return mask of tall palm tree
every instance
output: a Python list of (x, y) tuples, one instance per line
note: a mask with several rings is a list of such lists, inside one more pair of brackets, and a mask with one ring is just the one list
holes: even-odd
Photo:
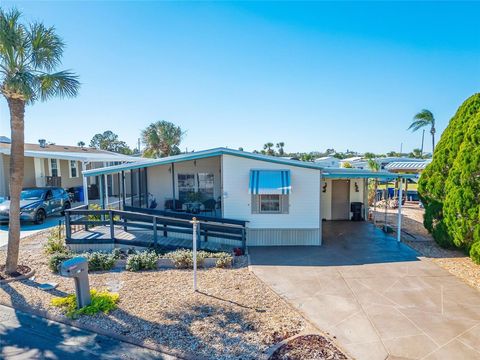
[(284, 156), (285, 153), (284, 150), (285, 143), (284, 142), (280, 142), (276, 144), (276, 146), (278, 150), (278, 155), (280, 156)]
[(36, 22), (25, 25), (20, 22), (21, 14), (17, 9), (6, 11), (0, 8), (0, 91), (6, 99), (9, 108), (11, 131), (11, 144), (9, 186), (10, 192), (9, 236), (7, 252), (6, 270), (9, 274), (15, 272), (18, 264), (20, 229), (20, 197), (24, 175), (24, 117), (26, 105), (31, 105), (37, 101), (45, 101), (55, 97), (72, 97), (77, 95), (80, 84), (76, 75), (69, 71), (55, 71), (60, 64), (63, 53), (64, 43), (56, 33), (54, 27), (48, 27)]
[(263, 149), (264, 147), (264, 153), (268, 155), (274, 155), (274, 151), (273, 148), (274, 144), (270, 142), (266, 143), (265, 142)]
[(156, 158), (179, 154), (180, 150), (179, 146), (185, 133), (179, 126), (167, 121), (159, 121), (149, 125), (148, 127), (143, 130), (141, 134), (142, 140), (146, 147), (143, 154), (145, 157)]
[(427, 109), (423, 109), (413, 117), (413, 120), (411, 124), (408, 129), (414, 131), (418, 130), (425, 127), (430, 127), (430, 133), (432, 137), (432, 155), (435, 147), (435, 135), (436, 131), (435, 126), (435, 119), (433, 113)]

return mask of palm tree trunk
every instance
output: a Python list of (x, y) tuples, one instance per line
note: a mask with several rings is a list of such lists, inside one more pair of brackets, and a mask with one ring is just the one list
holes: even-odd
[(433, 154), (435, 146), (435, 135), (436, 134), (432, 133), (432, 157), (433, 155)]
[(10, 199), (9, 222), (9, 228), (8, 243), (6, 265), (6, 272), (11, 273), (15, 272), (17, 267), (18, 262), (20, 238), (20, 194), (23, 186), (24, 170), (24, 120), (25, 104), (24, 100), (7, 98), (10, 112), (11, 136), (10, 171), (9, 185)]

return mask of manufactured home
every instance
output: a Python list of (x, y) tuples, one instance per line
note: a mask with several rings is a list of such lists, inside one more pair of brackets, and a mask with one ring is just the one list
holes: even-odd
[(313, 162), (303, 162), (224, 148), (208, 150), (189, 153), (158, 159), (84, 171), (85, 182), (93, 178), (100, 179), (100, 189), (103, 206), (109, 208), (109, 202), (102, 185), (110, 183), (112, 175), (121, 179), (119, 201), (127, 211), (151, 213), (156, 211), (163, 216), (184, 218), (191, 216), (203, 217), (212, 222), (244, 222), (246, 230), (246, 246), (294, 245), (322, 245), (322, 225), (323, 221), (356, 220), (366, 219), (367, 215), (368, 178), (387, 180), (400, 176), (386, 172), (372, 172), (365, 170), (337, 168), (325, 168)]

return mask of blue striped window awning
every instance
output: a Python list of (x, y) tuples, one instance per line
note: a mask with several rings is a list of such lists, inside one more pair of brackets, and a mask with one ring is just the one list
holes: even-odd
[(278, 194), (283, 195), (291, 193), (290, 170), (251, 170), (250, 173), (249, 194)]

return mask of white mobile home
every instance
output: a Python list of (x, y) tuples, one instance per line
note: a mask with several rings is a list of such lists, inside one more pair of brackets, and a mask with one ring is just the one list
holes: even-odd
[[(315, 163), (298, 161), (222, 148), (218, 148), (158, 159), (85, 171), (83, 176), (104, 178), (103, 182), (108, 183), (109, 177), (119, 173), (122, 180), (121, 202), (125, 208), (139, 210), (157, 210), (172, 216), (190, 214), (211, 219), (228, 219), (247, 222), (247, 246), (278, 245), (322, 245), (322, 221), (337, 220), (349, 220), (360, 214), (352, 214), (352, 203), (367, 204), (367, 178), (392, 178), (398, 176), (384, 172), (377, 173), (361, 170), (324, 168)], [(360, 217), (366, 218), (367, 208), (362, 206)]]

